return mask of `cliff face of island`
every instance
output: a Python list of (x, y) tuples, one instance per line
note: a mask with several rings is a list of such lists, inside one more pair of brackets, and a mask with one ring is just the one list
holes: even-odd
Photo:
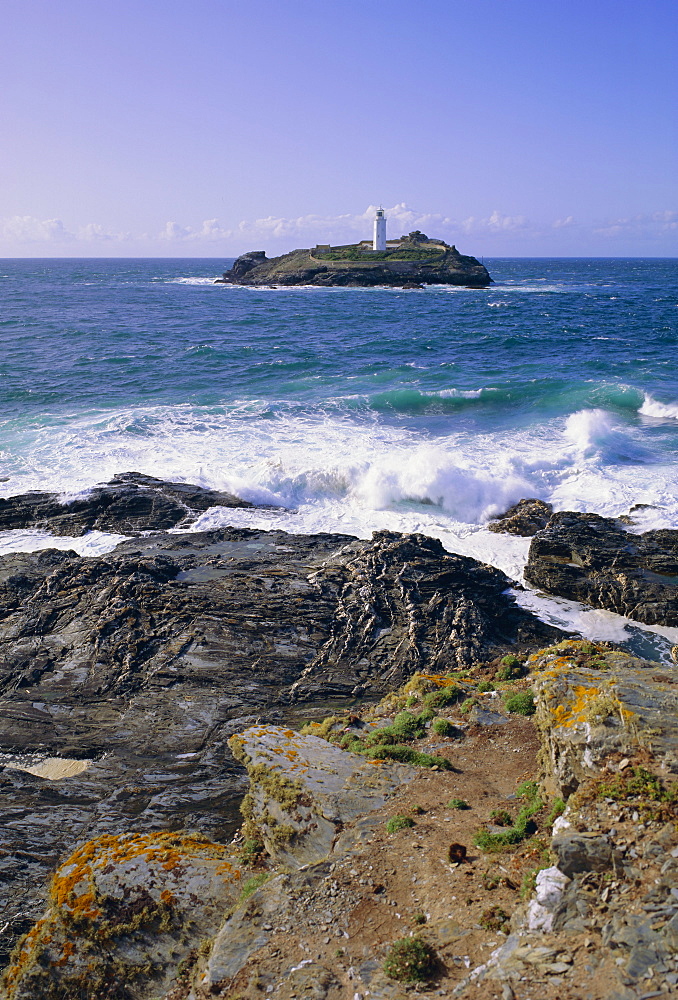
[(415, 232), (401, 238), (397, 246), (377, 252), (361, 244), (338, 247), (320, 246), (313, 249), (299, 249), (278, 257), (268, 258), (265, 251), (252, 251), (241, 255), (217, 283), (254, 286), (271, 285), (304, 285), (358, 287), (379, 286), (413, 287), (429, 284), (445, 284), (479, 288), (488, 286), (492, 280), (486, 268), (476, 258), (460, 254), (456, 247)]

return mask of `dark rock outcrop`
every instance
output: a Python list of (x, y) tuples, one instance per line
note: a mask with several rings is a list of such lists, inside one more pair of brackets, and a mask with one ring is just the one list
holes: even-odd
[[(384, 693), (419, 669), (446, 671), (504, 651), (515, 642), (532, 649), (561, 635), (518, 607), (504, 592), (511, 582), (499, 571), (445, 551), (436, 539), (377, 532), (370, 542), (337, 535), (293, 536), (278, 532), (225, 529), (206, 533), (159, 534), (124, 542), (108, 555), (89, 559), (57, 550), (7, 555), (0, 559), (0, 763), (6, 766), (0, 773), (0, 916), (19, 932), (42, 905), (46, 875), (76, 843), (97, 835), (191, 829), (218, 841), (231, 835), (245, 775), (227, 750), (226, 741), (249, 718), (281, 719), (280, 706), (290, 702)], [(82, 773), (52, 781), (22, 769), (47, 758), (89, 761)]]
[(492, 280), (486, 268), (476, 258), (460, 254), (455, 247), (436, 243), (436, 250), (427, 248), (433, 241), (409, 239), (400, 251), (393, 250), (379, 254), (361, 253), (359, 247), (341, 249), (339, 253), (299, 249), (278, 257), (268, 259), (263, 251), (253, 251), (240, 256), (229, 271), (214, 283), (245, 285), (303, 285), (368, 287), (377, 285), (406, 286), (433, 284), (447, 284), (471, 287), (486, 287)]
[(166, 482), (140, 473), (129, 472), (117, 475), (107, 484), (95, 487), (86, 494), (66, 503), (59, 501), (59, 494), (36, 492), (0, 499), (0, 530), (31, 528), (47, 530), (56, 535), (78, 537), (92, 530), (98, 530), (133, 535), (150, 530), (161, 530), (192, 523), (201, 512), (215, 506), (248, 508), (254, 505), (229, 494), (183, 483)]
[(672, 626), (678, 626), (678, 530), (653, 530), (640, 535), (631, 534), (623, 530), (615, 520), (588, 513), (560, 512), (553, 515), (547, 526), (535, 535), (531, 544), (524, 578), (531, 584), (547, 592), (621, 614), (646, 624)]
[(546, 526), (552, 514), (553, 509), (551, 505), (539, 499), (532, 498), (530, 499), (522, 499), (512, 506), (498, 518), (488, 523), (488, 530), (497, 533), (508, 533), (525, 537), (531, 537)]

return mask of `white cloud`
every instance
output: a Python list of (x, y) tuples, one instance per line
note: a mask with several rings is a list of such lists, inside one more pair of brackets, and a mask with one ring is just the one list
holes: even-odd
[(678, 211), (665, 210), (648, 214), (644, 214), (607, 220), (593, 229), (593, 233), (597, 235), (611, 238), (624, 237), (631, 237), (645, 240), (658, 238), (678, 230)]
[(60, 219), (40, 220), (31, 216), (14, 216), (0, 221), (0, 232), (5, 239), (22, 243), (67, 242), (74, 239), (74, 234), (68, 232)]
[[(295, 217), (269, 216), (225, 224), (216, 217), (191, 225), (170, 221), (156, 234), (110, 231), (100, 224), (92, 222), (70, 229), (59, 219), (41, 219), (31, 216), (16, 216), (0, 220), (0, 253), (20, 256), (25, 250), (34, 254), (93, 253), (95, 247), (105, 245), (108, 253), (120, 255), (185, 254), (234, 256), (247, 250), (264, 249), (271, 255), (298, 247), (330, 242), (335, 245), (355, 242), (371, 236), (375, 205), (368, 205), (363, 212), (330, 215), (308, 214)], [(396, 237), (416, 229), (461, 245), (463, 251), (479, 254), (568, 253), (633, 253), (639, 250), (671, 254), (678, 228), (678, 210), (660, 210), (652, 213), (593, 222), (576, 222), (572, 215), (534, 223), (524, 216), (505, 214), (496, 209), (486, 216), (474, 215), (459, 220), (440, 213), (425, 213), (400, 202), (386, 208), (389, 236)]]

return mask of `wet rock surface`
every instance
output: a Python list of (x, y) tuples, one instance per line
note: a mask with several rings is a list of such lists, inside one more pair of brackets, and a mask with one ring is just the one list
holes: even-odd
[[(298, 704), (384, 693), (423, 666), (445, 671), (519, 642), (529, 650), (559, 634), (520, 609), (504, 593), (509, 581), (501, 572), (466, 558), (447, 554), (437, 540), (381, 532), (368, 542), (337, 535), (293, 536), (280, 532), (227, 529), (203, 533), (156, 534), (123, 543), (105, 557), (89, 558), (58, 550), (11, 554), (0, 558), (0, 766), (0, 919), (10, 926), (1, 939), (5, 955), (43, 906), (47, 876), (82, 839), (131, 831), (195, 830), (217, 841), (229, 839), (237, 822), (236, 805), (244, 790), (245, 772), (228, 751), (227, 738), (260, 716), (272, 722)], [(92, 761), (81, 773), (53, 782), (20, 769), (48, 758)]]
[(534, 498), (530, 499), (522, 499), (512, 506), (500, 517), (488, 523), (488, 530), (497, 533), (507, 533), (527, 537), (533, 536), (540, 530), (545, 528), (551, 517), (553, 510), (551, 505), (539, 499)]
[(199, 514), (212, 507), (252, 507), (252, 504), (229, 494), (183, 483), (166, 482), (141, 473), (129, 472), (117, 475), (107, 484), (95, 487), (83, 495), (64, 501), (55, 493), (36, 492), (0, 499), (0, 530), (34, 528), (46, 530), (56, 535), (78, 537), (92, 530), (97, 530), (136, 536), (142, 531), (167, 529), (180, 525), (185, 526), (195, 521)]
[(549, 593), (615, 612), (646, 624), (672, 626), (678, 625), (678, 530), (655, 530), (639, 535), (627, 533), (616, 520), (589, 513), (560, 512), (553, 515), (547, 526), (538, 532), (531, 543), (525, 577), (529, 583)]

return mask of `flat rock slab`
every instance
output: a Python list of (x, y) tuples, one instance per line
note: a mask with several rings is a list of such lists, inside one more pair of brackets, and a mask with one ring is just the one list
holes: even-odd
[(344, 825), (359, 817), (382, 808), (388, 797), (419, 774), (416, 768), (373, 760), (343, 750), (317, 737), (300, 734), (292, 730), (273, 726), (254, 726), (228, 741), (233, 753), (246, 766), (250, 780), (250, 788), (243, 810), (249, 823), (260, 833), (270, 855), (292, 869), (319, 862), (328, 856)]
[(176, 980), (177, 968), (201, 939), (212, 936), (223, 919), (223, 912), (235, 904), (241, 892), (242, 871), (228, 848), (200, 837), (165, 834), (130, 834), (118, 837), (105, 836), (84, 844), (58, 868), (51, 885), (48, 909), (24, 939), (3, 979), (6, 1000), (34, 1000), (38, 997), (63, 996), (159, 996)]
[(637, 535), (625, 531), (619, 522), (595, 514), (567, 512), (555, 513), (547, 526), (538, 532), (531, 542), (525, 576), (528, 582), (546, 592), (621, 614), (645, 624), (671, 626), (678, 626), (678, 530), (656, 530)]

